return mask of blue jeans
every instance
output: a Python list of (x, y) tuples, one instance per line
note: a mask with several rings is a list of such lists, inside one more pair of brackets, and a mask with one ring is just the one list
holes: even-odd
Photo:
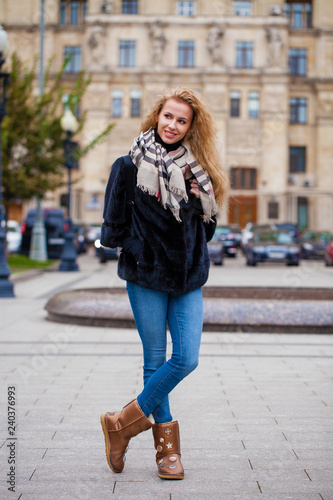
[[(199, 353), (203, 321), (203, 301), (201, 288), (180, 296), (172, 296), (167, 293), (149, 289), (127, 282), (127, 290), (137, 328), (142, 342), (144, 363), (143, 370), (144, 388), (137, 398), (138, 403), (147, 418), (152, 413), (156, 423), (171, 422), (172, 418), (170, 411), (168, 395), (179, 382), (197, 367), (199, 359)], [(167, 322), (170, 331), (172, 342), (172, 357), (166, 362), (167, 336)]]

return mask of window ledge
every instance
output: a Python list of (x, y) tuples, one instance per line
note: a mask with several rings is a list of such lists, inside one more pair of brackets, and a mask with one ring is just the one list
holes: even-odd
[(67, 25), (61, 25), (59, 24), (55, 26), (56, 31), (61, 32), (66, 32), (70, 31), (75, 32), (79, 32), (84, 33), (85, 29), (85, 24), (75, 25), (65, 24)]
[(311, 27), (312, 28), (299, 28), (289, 27), (288, 30), (289, 34), (292, 35), (296, 34), (297, 35), (308, 35), (319, 36), (319, 35), (321, 31), (320, 29)]

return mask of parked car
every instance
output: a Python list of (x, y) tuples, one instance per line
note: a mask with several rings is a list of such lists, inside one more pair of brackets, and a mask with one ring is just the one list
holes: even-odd
[(324, 257), (326, 267), (327, 266), (332, 266), (333, 264), (333, 236), (332, 238), (328, 243), (325, 248)]
[(216, 233), (215, 233), (212, 239), (208, 243), (208, 249), (210, 260), (210, 261), (214, 263), (214, 265), (223, 265), (224, 254), (224, 250), (223, 241), (219, 239)]
[(237, 243), (235, 234), (234, 234), (229, 226), (217, 226), (215, 231), (215, 235), (217, 239), (222, 241), (223, 243), (223, 247), (225, 255), (232, 257), (236, 257), (237, 253)]
[[(64, 238), (66, 227), (65, 217), (61, 209), (43, 209), (42, 213), (43, 215), (44, 226), (46, 231), (46, 247), (48, 259), (56, 259), (60, 258), (62, 252), (65, 239)], [(36, 210), (34, 209), (29, 211), (26, 220), (21, 226), (22, 240), (20, 254), (29, 255), (30, 250), (32, 230), (36, 219)]]
[(74, 235), (74, 244), (78, 255), (87, 252), (87, 243), (85, 235), (85, 231), (83, 227), (77, 224), (76, 223), (73, 227)]
[(249, 266), (256, 266), (257, 263), (262, 262), (284, 262), (288, 265), (298, 266), (300, 261), (300, 248), (293, 240), (293, 238), (289, 232), (285, 231), (263, 231), (256, 233), (254, 233), (253, 238), (249, 241), (244, 249), (244, 253), (246, 258), (246, 264)]
[(96, 239), (100, 238), (101, 228), (101, 226), (99, 225), (91, 225), (87, 228), (86, 235), (86, 240), (88, 244), (95, 244), (93, 243), (97, 240)]
[(94, 244), (96, 251), (96, 256), (99, 257), (101, 263), (105, 263), (109, 260), (113, 260), (118, 259), (118, 252), (117, 248), (110, 248), (102, 246), (100, 242), (100, 236), (95, 240)]
[(17, 252), (20, 250), (22, 237), (21, 230), (19, 222), (18, 222), (14, 220), (8, 220), (7, 223), (6, 234), (6, 238), (8, 251), (12, 253)]
[(277, 223), (275, 225), (278, 230), (285, 230), (289, 232), (293, 237), (295, 242), (297, 243), (300, 241), (301, 233), (297, 224), (289, 223)]
[(256, 224), (249, 222), (242, 231), (241, 246), (244, 251), (244, 248), (254, 235), (254, 232), (265, 231), (272, 231), (276, 230), (276, 226), (273, 224)]
[(302, 236), (301, 241), (301, 257), (304, 259), (324, 259), (325, 248), (329, 242), (332, 236), (332, 234), (328, 232), (306, 231)]
[(242, 232), (240, 228), (239, 224), (235, 223), (236, 224), (230, 224), (229, 226), (235, 238), (236, 246), (239, 247), (241, 246)]

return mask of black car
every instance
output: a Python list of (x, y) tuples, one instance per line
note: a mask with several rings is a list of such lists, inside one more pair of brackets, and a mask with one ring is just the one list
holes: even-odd
[(73, 237), (75, 247), (78, 255), (87, 252), (87, 242), (85, 234), (85, 230), (82, 226), (75, 224), (73, 227), (74, 239)]
[(229, 226), (217, 226), (215, 231), (215, 235), (217, 239), (223, 242), (223, 247), (225, 255), (232, 257), (236, 257), (237, 253), (237, 247), (240, 245), (236, 238), (236, 235)]
[(284, 262), (288, 265), (298, 266), (300, 261), (300, 248), (294, 241), (292, 235), (287, 231), (265, 231), (263, 232), (255, 233), (251, 239), (244, 248), (244, 252), (246, 259), (246, 264), (249, 266), (256, 266), (257, 263), (262, 262)]
[(323, 259), (325, 252), (325, 248), (331, 239), (333, 235), (329, 232), (308, 231), (304, 233), (301, 239), (301, 257), (304, 259)]
[(209, 257), (211, 262), (215, 265), (223, 265), (224, 256), (224, 252), (223, 241), (219, 239), (217, 234), (215, 233), (212, 239), (208, 242), (207, 246), (208, 246)]
[[(64, 239), (66, 227), (65, 217), (61, 209), (43, 209), (42, 211), (45, 230), (46, 232), (46, 247), (48, 259), (56, 259), (60, 258), (62, 252), (65, 239)], [(36, 210), (34, 209), (29, 211), (26, 220), (21, 226), (22, 238), (20, 253), (29, 256), (30, 251), (32, 231), (36, 218)]]
[(241, 246), (242, 232), (240, 228), (239, 224), (235, 223), (234, 224), (230, 224), (229, 226), (234, 236), (235, 243), (238, 249)]
[(114, 260), (118, 259), (118, 252), (117, 248), (110, 248), (102, 246), (100, 242), (100, 236), (95, 240), (94, 244), (96, 251), (96, 256), (99, 257), (101, 263), (105, 263), (109, 260)]

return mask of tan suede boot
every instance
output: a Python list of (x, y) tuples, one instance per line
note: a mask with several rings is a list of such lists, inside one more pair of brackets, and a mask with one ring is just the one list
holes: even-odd
[(158, 477), (165, 479), (184, 479), (184, 470), (181, 462), (180, 439), (179, 428), (177, 420), (169, 423), (155, 424), (153, 426), (153, 432), (155, 448), (157, 450), (156, 459), (158, 470)]
[(124, 465), (124, 456), (130, 439), (140, 433), (152, 427), (152, 423), (146, 418), (139, 405), (136, 399), (126, 405), (121, 412), (108, 412), (101, 415), (101, 423), (105, 439), (106, 457), (110, 468), (116, 473), (122, 472)]

